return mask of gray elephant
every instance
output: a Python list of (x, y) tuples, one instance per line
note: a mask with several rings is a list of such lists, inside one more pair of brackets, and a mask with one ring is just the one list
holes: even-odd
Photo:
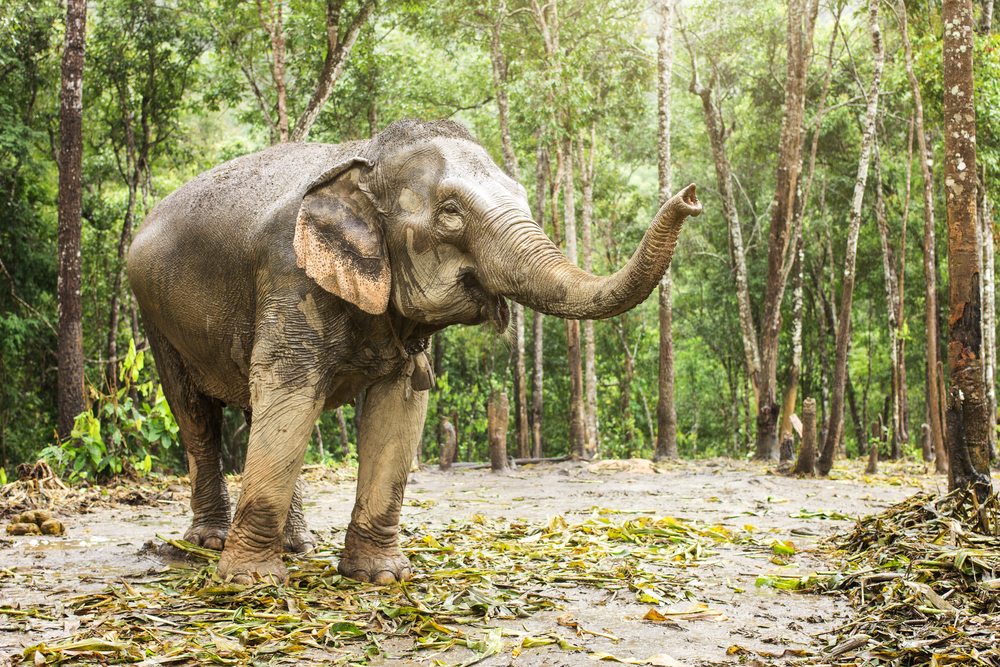
[[(281, 549), (303, 550), (315, 544), (302, 519), (296, 483), (313, 425), (323, 410), (334, 409), (368, 389), (360, 424), (358, 487), (339, 570), (346, 577), (379, 583), (410, 579), (410, 564), (397, 545), (398, 522), (409, 467), (422, 432), (432, 377), (425, 352), (429, 336), (449, 325), (492, 322), (500, 332), (508, 327), (507, 297), (546, 314), (575, 319), (602, 319), (622, 313), (646, 299), (669, 264), (683, 220), (702, 211), (692, 184), (662, 206), (629, 264), (610, 277), (598, 278), (572, 265), (532, 219), (524, 189), (505, 175), (463, 127), (451, 121), (426, 122), (399, 121), (371, 140), (336, 145), (286, 144), (230, 161), (192, 180), (162, 201), (142, 224), (130, 249), (127, 269), (167, 399), (177, 420), (188, 457), (194, 520), (184, 539), (222, 551), (217, 573), (240, 584), (271, 575), (286, 579)], [(222, 409), (226, 404), (242, 408), (250, 418), (250, 438), (240, 498), (232, 521), (220, 457)]]

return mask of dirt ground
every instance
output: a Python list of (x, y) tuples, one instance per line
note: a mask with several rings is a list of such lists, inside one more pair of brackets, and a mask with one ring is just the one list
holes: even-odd
[[(485, 666), (512, 665), (534, 666), (591, 665), (597, 650), (640, 664), (673, 664), (664, 655), (686, 665), (735, 664), (751, 658), (761, 664), (786, 664), (778, 658), (761, 658), (761, 654), (781, 654), (787, 649), (818, 649), (824, 633), (846, 622), (852, 611), (841, 600), (754, 585), (760, 576), (828, 571), (832, 566), (812, 550), (823, 537), (849, 526), (850, 521), (792, 517), (802, 511), (859, 516), (873, 513), (920, 490), (943, 491), (947, 479), (921, 473), (922, 464), (906, 463), (877, 476), (864, 477), (852, 462), (834, 470), (831, 479), (793, 479), (774, 474), (773, 467), (720, 460), (685, 462), (655, 467), (636, 460), (595, 465), (573, 462), (524, 466), (509, 476), (496, 477), (487, 470), (421, 471), (412, 475), (401, 522), (431, 531), (455, 519), (480, 514), (495, 518), (542, 521), (557, 515), (579, 522), (597, 508), (626, 512), (621, 517), (648, 515), (723, 525), (742, 531), (749, 525), (795, 544), (790, 566), (775, 565), (763, 551), (738, 544), (722, 544), (713, 549), (719, 554), (695, 567), (694, 600), (670, 606), (678, 612), (699, 601), (712, 611), (657, 625), (641, 619), (651, 605), (638, 602), (632, 592), (615, 594), (582, 586), (567, 590), (563, 610), (539, 613), (515, 624), (535, 634), (554, 631), (591, 653), (573, 653), (548, 646), (527, 649), (515, 657), (507, 649), (478, 663)], [(160, 559), (142, 546), (156, 535), (180, 538), (190, 518), (187, 490), (174, 485), (152, 506), (115, 505), (60, 516), (68, 530), (61, 538), (9, 537), (0, 540), (0, 607), (50, 606), (58, 622), (0, 614), (0, 665), (19, 664), (25, 647), (78, 633), (80, 620), (65, 611), (64, 600), (164, 567)], [(312, 483), (305, 506), (309, 526), (323, 539), (342, 540), (354, 498), (354, 481)], [(454, 665), (475, 658), (473, 651), (455, 646), (444, 653), (424, 658)], [(384, 641), (387, 657), (408, 647)], [(380, 657), (371, 664), (402, 664), (398, 658)], [(324, 664), (323, 656), (313, 655), (298, 664)], [(578, 628), (566, 626), (568, 613)]]

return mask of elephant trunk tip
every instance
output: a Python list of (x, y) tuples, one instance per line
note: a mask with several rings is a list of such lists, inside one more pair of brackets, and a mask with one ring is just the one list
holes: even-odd
[(697, 196), (695, 183), (691, 183), (681, 191), (673, 198), (678, 206), (682, 209), (680, 212), (687, 216), (696, 217), (700, 215), (702, 211), (702, 205)]

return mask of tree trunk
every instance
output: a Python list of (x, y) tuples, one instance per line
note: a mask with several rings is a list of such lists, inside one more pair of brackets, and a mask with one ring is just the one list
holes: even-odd
[(826, 476), (832, 467), (835, 454), (843, 429), (844, 407), (844, 396), (847, 373), (847, 360), (851, 331), (851, 314), (855, 273), (855, 263), (861, 214), (861, 208), (868, 171), (870, 152), (876, 125), (876, 119), (884, 59), (884, 50), (878, 21), (878, 0), (869, 0), (868, 19), (869, 31), (873, 46), (874, 65), (871, 86), (868, 92), (866, 120), (848, 230), (843, 279), (841, 308), (838, 328), (829, 426), (817, 469), (820, 475)]
[(544, 352), (543, 337), (544, 329), (543, 314), (536, 311), (533, 314), (533, 358), (532, 363), (533, 367), (532, 388), (532, 433), (533, 453), (535, 458), (541, 458), (543, 453), (542, 433), (543, 413), (543, 380)]
[(340, 440), (341, 440), (341, 448), (342, 460), (346, 461), (350, 454), (350, 446), (345, 416), (341, 405), (336, 411), (336, 415), (338, 423)]
[(901, 332), (899, 324), (900, 306), (898, 300), (900, 293), (897, 287), (897, 275), (889, 239), (888, 225), (882, 191), (882, 181), (880, 151), (876, 141), (874, 149), (874, 163), (876, 178), (876, 219), (881, 243), (888, 322), (888, 331), (890, 363), (890, 393), (887, 397), (890, 407), (888, 421), (891, 431), (890, 459), (897, 460), (902, 457), (902, 388), (905, 378), (901, 378), (899, 352), (899, 340)]
[[(515, 181), (520, 182), (520, 174), (511, 136), (509, 118), (509, 105), (506, 87), (508, 67), (501, 46), (501, 34), (503, 23), (506, 17), (506, 3), (501, 1), (496, 18), (491, 24), (490, 52), (494, 87), (500, 128), (504, 172)], [(527, 386), (524, 337), (525, 333), (524, 308), (521, 304), (514, 302), (511, 309), (511, 321), (516, 338), (514, 342), (514, 385), (515, 431), (519, 458), (528, 458), (530, 454), (530, 435), (528, 430), (527, 407)]]
[[(674, 361), (672, 337), (672, 279), (670, 266), (668, 267), (659, 285), (659, 354), (656, 446), (653, 461), (679, 458), (676, 439), (676, 413), (674, 403)], [(672, 75), (674, 55), (673, 46), (673, 0), (659, 0), (660, 28), (657, 36), (658, 50), (657, 79), (658, 105), (658, 164), (659, 202), (661, 206), (672, 196), (671, 161), (671, 107)]]
[(906, 8), (904, 0), (898, 0), (901, 36), (904, 48), (905, 64), (914, 102), (915, 132), (917, 137), (923, 186), (924, 220), (923, 257), (923, 269), (925, 285), (926, 367), (926, 402), (935, 456), (936, 473), (944, 474), (947, 470), (947, 457), (944, 446), (941, 406), (942, 395), (938, 392), (937, 365), (939, 360), (938, 329), (938, 308), (936, 270), (936, 249), (933, 192), (933, 181), (931, 170), (933, 155), (928, 148), (924, 126), (923, 104), (919, 83), (913, 71), (911, 43), (908, 37)]
[[(755, 413), (758, 408), (758, 384), (760, 380), (760, 358), (750, 301), (744, 249), (741, 230), (732, 183), (731, 169), (725, 145), (728, 133), (720, 110), (713, 100), (713, 90), (701, 84), (693, 49), (690, 43), (686, 43), (692, 65), (692, 78), (688, 90), (701, 98), (703, 114), (710, 141), (718, 188), (721, 197), (722, 213), (728, 228), (741, 335), (744, 351), (744, 363), (752, 391), (752, 408)], [(716, 80), (714, 74), (710, 80)]]
[(506, 444), (509, 415), (509, 404), (506, 392), (502, 392), (497, 396), (491, 397), (487, 407), (487, 424), (489, 440), (489, 448), (492, 472), (498, 474), (507, 474), (509, 469)]
[(787, 276), (794, 259), (787, 257), (792, 217), (800, 169), (807, 66), (810, 58), (818, 0), (791, 0), (788, 4), (787, 50), (784, 111), (777, 160), (776, 190), (771, 209), (768, 243), (768, 269), (765, 292), (764, 314), (760, 330), (761, 373), (758, 390), (757, 444), (755, 458), (778, 460), (779, 434), (777, 428), (777, 366), (781, 326), (781, 308)]
[(84, 411), (84, 366), (82, 340), (81, 255), (82, 160), (82, 94), (87, 6), (86, 0), (67, 0), (66, 27), (61, 76), (58, 212), (58, 401), (57, 437), (61, 440), (69, 439), (76, 415)]
[(340, 32), (340, 23), (343, 0), (328, 0), (326, 4), (326, 16), (327, 50), (322, 69), (317, 80), (316, 86), (309, 102), (289, 136), (291, 142), (303, 142), (307, 138), (312, 126), (325, 105), (348, 59), (362, 28), (369, 20), (375, 8), (375, 0), (369, 0), (360, 7), (341, 37)]
[[(982, 278), (981, 302), (983, 303), (982, 316), (982, 335), (984, 371), (984, 378), (987, 402), (987, 412), (995, 422), (997, 411), (997, 401), (995, 388), (996, 368), (996, 335), (995, 281), (993, 205), (985, 190), (985, 165), (982, 171), (981, 186), (978, 190), (982, 196), (979, 211), (980, 238), (979, 243), (981, 256)], [(997, 432), (994, 424), (988, 431), (990, 457), (991, 461), (997, 458)]]
[[(132, 240), (140, 174), (139, 157), (137, 152), (129, 100), (128, 83), (115, 75), (115, 81), (122, 113), (122, 120), (125, 132), (126, 163), (122, 175), (128, 191), (128, 197), (117, 252), (117, 259), (109, 309), (109, 326), (106, 349), (107, 353), (107, 362), (106, 375), (108, 392), (114, 394), (117, 389), (117, 341), (120, 318), (120, 307), (122, 287), (124, 279), (126, 254)], [(146, 157), (144, 149), (143, 162)], [(143, 146), (149, 146), (146, 141)]]
[[(579, 320), (565, 320), (567, 352), (570, 376), (570, 440), (571, 452), (581, 457), (586, 457), (585, 449), (588, 442), (583, 397), (582, 362)], [(573, 173), (573, 145), (571, 139), (566, 137), (562, 145), (564, 215), (566, 254), (572, 264), (579, 265), (576, 234), (575, 201), (575, 193)]]
[[(445, 407), (440, 393), (442, 388), (437, 384), (432, 390), (437, 395), (436, 410), (436, 422), (435, 435), (439, 454), (443, 451), (444, 443), (444, 436), (443, 425), (445, 421)], [(443, 353), (442, 334), (432, 336), (432, 351), (435, 377), (441, 377), (443, 373)]]
[[(532, 393), (532, 441), (534, 458), (541, 458), (543, 453), (542, 432), (544, 399), (543, 386), (544, 348), (543, 340), (544, 332), (544, 316), (541, 312), (533, 311), (533, 324)], [(544, 226), (544, 215), (546, 208), (546, 177), (549, 173), (549, 163), (547, 151), (539, 136), (537, 141), (536, 160), (536, 192), (534, 216), (539, 225)]]
[(816, 442), (816, 403), (815, 399), (810, 398), (803, 401), (802, 416), (802, 440), (797, 461), (791, 473), (799, 475), (814, 475)]
[(257, 8), (261, 23), (270, 35), (272, 68), (272, 79), (277, 99), (277, 110), (278, 118), (277, 127), (278, 133), (277, 138), (280, 143), (287, 143), (289, 139), (289, 125), (287, 109), (287, 93), (285, 73), (285, 41), (283, 31), (282, 0), (268, 0), (269, 15), (265, 16), (261, 0), (257, 0)]
[(973, 94), (973, 21), (971, 0), (945, 0), (941, 18), (945, 26), (943, 44), (943, 70), (945, 137), (945, 179), (948, 226), (949, 320), (948, 367), (951, 386), (948, 398), (946, 436), (950, 464), (949, 490), (974, 487), (981, 504), (991, 492), (989, 465), (989, 429), (993, 428), (984, 385), (981, 342), (980, 259), (977, 237), (977, 180), (975, 134), (975, 110)]
[[(579, 137), (579, 164), (581, 176), (582, 203), (581, 212), (581, 235), (583, 268), (589, 273), (593, 273), (593, 254), (592, 231), (593, 210), (594, 156), (596, 149), (596, 122), (591, 125), (589, 154), (585, 147), (584, 134), (581, 130)], [(584, 411), (587, 435), (589, 443), (588, 458), (593, 458), (599, 452), (600, 442), (598, 428), (595, 331), (593, 320), (583, 320), (582, 325), (584, 336)]]
[(625, 353), (625, 363), (619, 389), (619, 406), (622, 423), (622, 437), (625, 447), (625, 458), (631, 458), (633, 450), (633, 442), (634, 438), (632, 413), (631, 408), (631, 391), (634, 374), (633, 358), (629, 351), (626, 337), (624, 333), (624, 323), (619, 331)]
[(316, 438), (317, 444), (317, 451), (319, 459), (322, 463), (325, 457), (325, 452), (321, 429), (320, 429), (318, 420), (314, 425), (314, 433)]
[(781, 427), (780, 432), (783, 439), (791, 435), (792, 430), (791, 417), (795, 410), (802, 358), (803, 293), (803, 281), (804, 245), (802, 236), (798, 234), (795, 245), (795, 263), (792, 269), (794, 279), (793, 288), (793, 322), (792, 345), (792, 362), (789, 368), (785, 394), (782, 409)]
[(531, 435), (527, 412), (527, 383), (525, 335), (525, 310), (520, 304), (514, 303), (511, 310), (514, 327), (514, 333), (516, 337), (514, 349), (515, 360), (513, 378), (514, 382), (515, 408), (515, 435), (519, 458), (529, 458), (531, 454)]

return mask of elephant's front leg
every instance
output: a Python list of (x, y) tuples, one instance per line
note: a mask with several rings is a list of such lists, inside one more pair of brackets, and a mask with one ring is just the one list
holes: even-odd
[(372, 386), (368, 391), (361, 418), (359, 437), (359, 464), (357, 497), (346, 536), (343, 556), (338, 567), (340, 574), (353, 579), (381, 584), (409, 580), (411, 576), (410, 563), (399, 548), (397, 540), (399, 516), (410, 466), (423, 430), (428, 398), (428, 391), (407, 391), (408, 379), (403, 378), (396, 380), (387, 380)]
[(300, 470), (313, 426), (321, 411), (323, 401), (316, 396), (315, 386), (308, 382), (304, 385), (279, 378), (280, 371), (269, 370), (256, 373), (252, 382), (253, 418), (240, 498), (230, 531), (217, 568), (218, 573), (222, 578), (231, 577), (235, 583), (252, 583), (255, 579), (274, 575), (279, 581), (287, 580), (287, 571), (281, 559), (284, 530)]

